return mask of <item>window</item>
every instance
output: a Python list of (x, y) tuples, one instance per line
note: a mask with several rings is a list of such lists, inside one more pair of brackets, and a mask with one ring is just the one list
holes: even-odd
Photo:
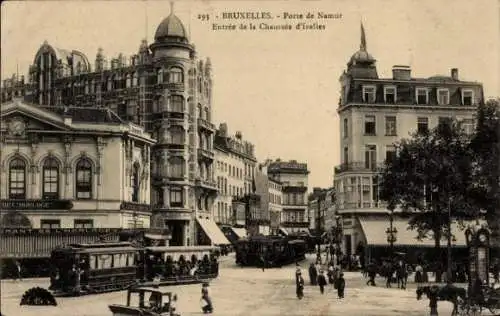
[(387, 163), (389, 163), (393, 162), (396, 157), (396, 149), (394, 145), (387, 145), (386, 148), (386, 158), (385, 158)]
[(473, 105), (473, 91), (471, 90), (465, 90), (465, 88), (462, 92), (462, 104), (465, 105)]
[(208, 121), (210, 121), (210, 115), (209, 108), (207, 107), (205, 107), (205, 119)]
[(183, 70), (177, 67), (172, 67), (169, 72), (168, 81), (170, 83), (182, 83), (183, 81)]
[(44, 219), (40, 220), (40, 227), (43, 229), (53, 229), (60, 228), (60, 220), (54, 219)]
[(126, 77), (126, 88), (130, 88), (131, 84), (131, 78), (130, 74), (127, 74)]
[(370, 103), (374, 103), (375, 101), (375, 87), (373, 86), (363, 86), (362, 91), (363, 89), (363, 102)]
[(74, 228), (92, 228), (94, 227), (92, 219), (75, 219), (74, 222)]
[(199, 118), (203, 119), (203, 115), (202, 108), (201, 104), (198, 104), (197, 108), (198, 114), (198, 118)]
[(157, 82), (158, 84), (163, 83), (163, 75), (164, 71), (161, 67), (159, 70), (158, 68), (157, 75)]
[(132, 172), (130, 180), (130, 184), (132, 188), (132, 202), (138, 202), (139, 200), (140, 177), (139, 173), (139, 169), (140, 167), (138, 163), (134, 163)]
[(376, 120), (375, 116), (367, 116), (369, 115), (365, 116), (365, 135), (375, 135), (376, 133)]
[(388, 87), (384, 87), (384, 99), (385, 103), (393, 104), (396, 103), (396, 87), (392, 86), (386, 86)]
[(138, 75), (136, 71), (133, 75), (132, 82), (132, 86), (134, 87), (138, 85)]
[(42, 199), (55, 199), (59, 198), (59, 166), (57, 161), (53, 158), (49, 158), (44, 161), (42, 175), (43, 179), (42, 184), (43, 182), (43, 188)]
[(181, 207), (183, 204), (183, 188), (179, 187), (171, 187), (170, 190), (170, 206), (173, 207)]
[(463, 119), (460, 123), (461, 127), (466, 134), (471, 135), (474, 133), (474, 120), (472, 119)]
[(422, 104), (428, 104), (428, 92), (427, 88), (416, 88), (416, 90), (417, 104), (421, 105)]
[(438, 120), (438, 126), (443, 126), (447, 125), (449, 126), (451, 124), (452, 120), (450, 117), (439, 117)]
[(373, 199), (374, 203), (378, 204), (379, 200), (379, 177), (377, 176), (373, 176), (372, 181)]
[(348, 120), (346, 117), (343, 121), (343, 137), (346, 138), (348, 137)]
[(26, 199), (26, 164), (23, 159), (18, 158), (14, 158), (9, 165), (9, 199)]
[(376, 167), (376, 145), (365, 145), (365, 168), (367, 169), (374, 170)]
[(438, 103), (440, 105), (448, 105), (449, 103), (449, 90), (447, 89), (438, 89), (437, 93)]
[(418, 117), (417, 124), (417, 133), (421, 134), (423, 133), (427, 133), (429, 129), (428, 126), (428, 118), (426, 117)]
[(184, 130), (182, 127), (178, 126), (172, 126), (170, 129), (171, 142), (172, 144), (176, 144), (183, 145), (185, 141), (185, 135)]
[(169, 162), (170, 162), (170, 177), (177, 178), (183, 178), (184, 176), (184, 172), (185, 168), (184, 159), (183, 159), (179, 157), (172, 157)]
[(343, 162), (344, 164), (348, 164), (349, 162), (349, 154), (348, 147), (344, 147), (343, 158)]
[(174, 95), (170, 96), (170, 107), (172, 112), (184, 112), (184, 101), (182, 96), (177, 95)]
[(76, 165), (76, 199), (90, 199), (92, 195), (92, 168), (91, 164), (89, 160), (85, 158), (80, 159)]
[(385, 119), (385, 124), (386, 136), (395, 136), (397, 135), (396, 124), (396, 116), (386, 116)]

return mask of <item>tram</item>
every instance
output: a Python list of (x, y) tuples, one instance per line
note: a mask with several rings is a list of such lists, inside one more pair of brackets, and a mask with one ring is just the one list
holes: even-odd
[(305, 255), (307, 250), (307, 244), (304, 240), (296, 239), (280, 236), (255, 236), (247, 239), (238, 240), (236, 243), (236, 263), (243, 266), (261, 266), (265, 262), (268, 267), (275, 267), (280, 266), (305, 259)]
[(123, 290), (138, 284), (146, 285), (154, 282), (160, 285), (172, 285), (205, 282), (218, 276), (218, 267), (217, 258), (214, 254), (219, 248), (210, 246), (176, 247), (160, 246), (142, 247), (130, 242), (117, 242), (113, 243), (73, 244), (57, 248), (52, 251), (50, 260), (51, 266), (50, 288), (56, 295), (69, 296)]

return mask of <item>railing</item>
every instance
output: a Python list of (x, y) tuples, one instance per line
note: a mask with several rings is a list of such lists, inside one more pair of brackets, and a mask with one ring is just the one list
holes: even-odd
[(73, 203), (69, 200), (59, 200), (61, 199), (54, 200), (32, 199), (5, 199), (0, 201), (0, 209), (7, 210), (24, 210), (28, 209), (35, 210), (55, 210), (59, 209), (64, 210), (68, 210), (73, 208)]
[(198, 126), (199, 126), (206, 129), (210, 131), (214, 131), (215, 129), (215, 125), (212, 123), (204, 119), (200, 118), (198, 118)]
[(208, 150), (199, 148), (198, 151), (198, 156), (201, 157), (205, 157), (210, 159), (214, 159), (214, 153)]
[(368, 171), (379, 172), (384, 167), (384, 163), (377, 163), (357, 162), (348, 162), (335, 167), (335, 174), (340, 173), (348, 171)]
[(198, 178), (195, 181), (195, 183), (196, 185), (211, 189), (216, 190), (217, 190), (217, 184), (215, 181), (211, 180), (204, 179)]

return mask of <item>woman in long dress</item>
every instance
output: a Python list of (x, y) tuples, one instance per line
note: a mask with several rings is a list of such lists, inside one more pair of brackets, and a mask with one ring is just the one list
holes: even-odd
[(212, 313), (213, 311), (213, 307), (211, 299), (209, 293), (209, 284), (207, 283), (203, 283), (201, 292), (202, 294), (201, 301), (202, 299), (202, 307), (203, 313)]

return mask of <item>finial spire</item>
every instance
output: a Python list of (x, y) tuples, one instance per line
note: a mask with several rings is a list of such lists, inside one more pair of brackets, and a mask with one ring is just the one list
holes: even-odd
[(365, 51), (366, 51), (366, 37), (364, 28), (363, 23), (361, 20), (361, 39), (360, 50)]
[(174, 1), (170, 1), (170, 14), (172, 15), (174, 11)]

